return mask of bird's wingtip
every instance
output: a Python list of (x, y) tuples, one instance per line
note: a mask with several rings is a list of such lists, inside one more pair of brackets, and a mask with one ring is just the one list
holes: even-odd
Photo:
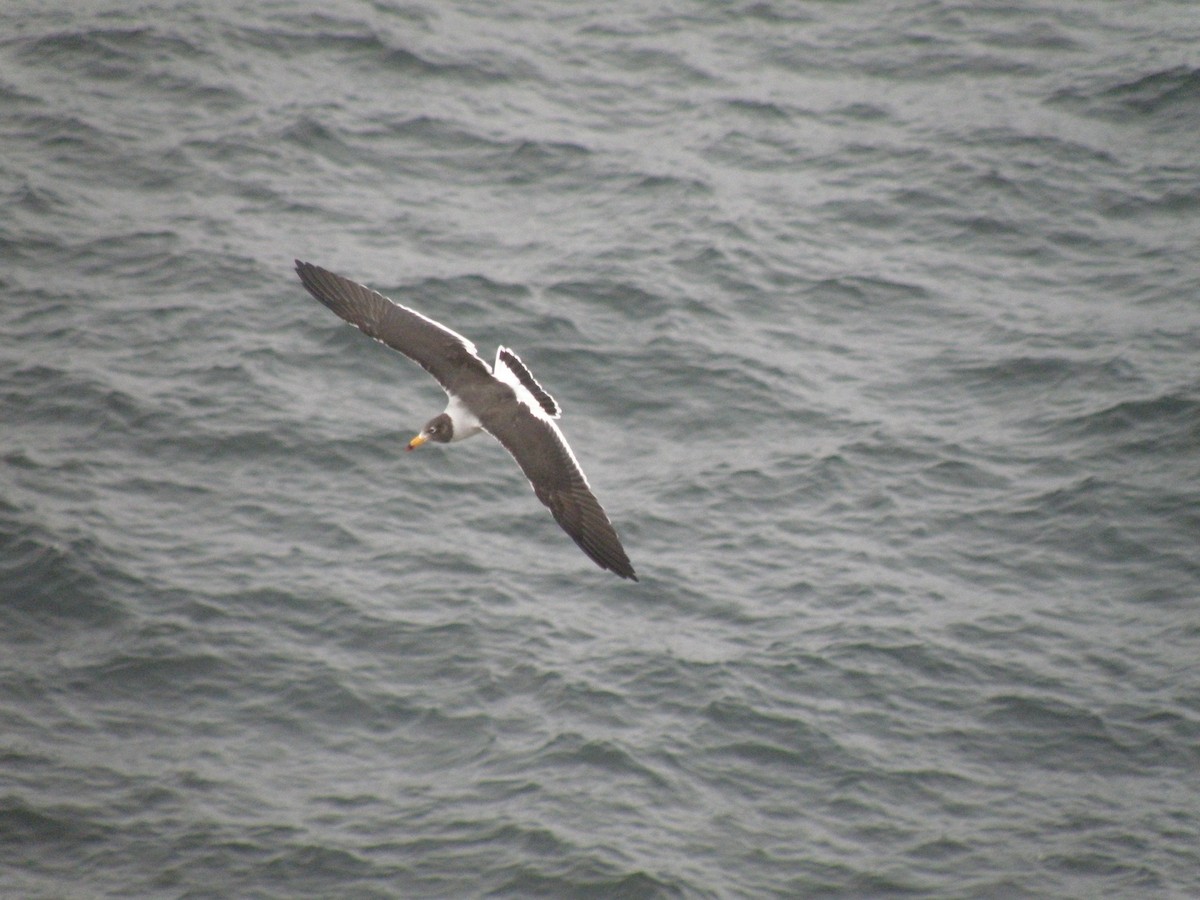
[(619, 577), (636, 582), (640, 581), (631, 563), (627, 559), (620, 563), (611, 562), (604, 565), (603, 567), (611, 571)]

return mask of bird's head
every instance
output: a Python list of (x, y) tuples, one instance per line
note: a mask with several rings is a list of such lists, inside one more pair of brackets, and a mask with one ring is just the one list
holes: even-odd
[(442, 413), (430, 420), (424, 427), (419, 434), (408, 443), (407, 450), (412, 450), (429, 441), (444, 443), (450, 442), (454, 435), (453, 421), (448, 414)]

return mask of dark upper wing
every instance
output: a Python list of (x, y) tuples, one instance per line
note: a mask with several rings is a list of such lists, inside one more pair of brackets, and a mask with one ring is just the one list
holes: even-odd
[(584, 475), (557, 426), (549, 419), (536, 415), (521, 403), (508, 403), (500, 410), (481, 419), (483, 425), (514, 457), (529, 480), (538, 499), (549, 508), (559, 525), (594, 562), (624, 578), (638, 581), (633, 567), (609, 519), (589, 487)]
[(411, 358), (429, 372), (449, 393), (465, 377), (490, 376), (490, 369), (478, 355), (473, 343), (461, 335), (414, 311), (402, 306), (374, 291), (317, 266), (297, 260), (296, 270), (305, 288), (317, 299), (339, 316), (365, 333)]

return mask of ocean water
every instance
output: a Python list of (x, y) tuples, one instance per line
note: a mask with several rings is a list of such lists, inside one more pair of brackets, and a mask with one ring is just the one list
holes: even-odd
[[(1197, 897), (1200, 880), (1200, 7), (1188, 2), (673, 2), (660, 4), (359, 2), (6, 4), (0, 19), (0, 897)], [(485, 357), (509, 343), (565, 409), (562, 425), (642, 578), (636, 585), (596, 569), (560, 531), (493, 440), (401, 452), (445, 398), (421, 369), (342, 324), (305, 294), (291, 268), (298, 256), (370, 285), (472, 337)]]

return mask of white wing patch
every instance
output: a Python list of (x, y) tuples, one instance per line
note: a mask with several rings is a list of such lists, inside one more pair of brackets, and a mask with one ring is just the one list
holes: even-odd
[[(573, 451), (555, 420), (559, 417), (561, 410), (556, 402), (536, 381), (520, 359), (508, 348), (500, 346), (497, 351), (497, 355), (493, 373), (495, 378), (513, 389), (519, 402), (526, 406), (533, 415), (547, 425), (566, 453), (585, 486), (590, 490), (590, 485)], [(533, 384), (535, 388), (545, 399), (545, 405), (526, 387), (521, 374)], [(515, 364), (521, 367), (524, 373), (518, 373), (510, 363), (510, 359), (515, 360)], [(546, 405), (554, 412), (548, 411)]]
[(528, 369), (516, 354), (510, 348), (499, 346), (492, 375), (513, 389), (519, 402), (527, 406), (536, 417), (552, 424), (552, 420), (558, 418), (561, 412), (556, 402), (534, 378)]

